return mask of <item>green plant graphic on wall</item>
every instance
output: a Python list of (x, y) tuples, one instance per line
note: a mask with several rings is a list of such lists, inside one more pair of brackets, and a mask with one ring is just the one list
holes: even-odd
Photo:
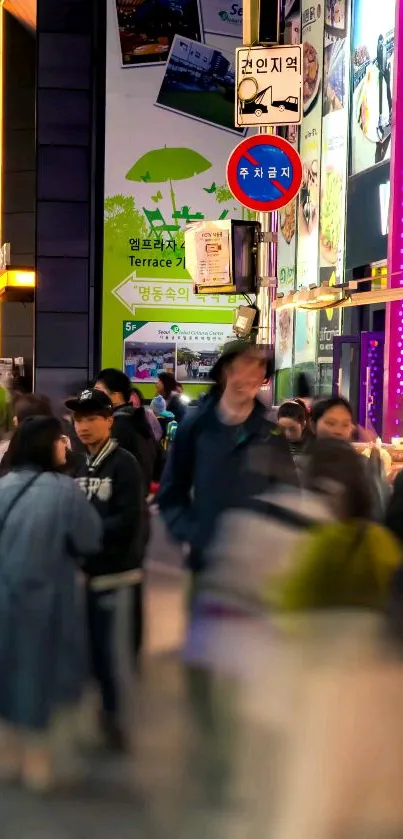
[(106, 242), (109, 247), (113, 247), (117, 240), (121, 240), (126, 249), (128, 241), (134, 230), (138, 236), (147, 236), (147, 227), (145, 219), (141, 212), (136, 209), (135, 201), (132, 197), (119, 194), (114, 196), (106, 197), (104, 203), (104, 230)]
[(155, 149), (142, 156), (133, 166), (126, 175), (127, 180), (154, 184), (169, 183), (172, 208), (172, 219), (178, 221), (190, 221), (204, 218), (202, 213), (191, 214), (188, 207), (183, 207), (178, 211), (173, 183), (178, 181), (187, 180), (208, 170), (211, 166), (211, 162), (193, 149), (176, 147), (170, 148), (165, 146), (160, 149)]
[[(149, 198), (140, 209), (137, 196), (117, 195), (106, 197), (104, 207), (104, 273), (109, 288), (113, 289), (134, 270), (137, 278), (171, 279), (175, 281), (190, 279), (185, 264), (184, 241), (184, 229), (189, 222), (201, 221), (206, 217), (199, 207), (194, 210), (187, 203), (180, 206), (175, 191), (175, 184), (191, 179), (212, 169), (211, 161), (192, 148), (166, 146), (145, 152), (125, 174), (126, 181), (149, 186)], [(239, 208), (226, 185), (218, 185), (207, 181), (207, 186), (201, 187), (200, 194), (207, 193), (220, 208), (220, 214), (212, 208), (210, 218), (218, 217), (223, 220), (230, 214), (239, 212)], [(169, 185), (169, 196), (171, 212), (165, 210), (160, 205), (168, 196), (163, 184)], [(188, 191), (194, 198), (195, 192), (194, 188)]]
[[(234, 204), (234, 198), (226, 183), (222, 185), (217, 186), (213, 183), (214, 189), (210, 188), (209, 192), (214, 190), (216, 200), (219, 205), (232, 202)], [(252, 221), (250, 220), (255, 220), (256, 216), (255, 212), (242, 207), (242, 219)], [(232, 206), (235, 213), (238, 209), (238, 205)], [(224, 218), (224, 213), (220, 214), (220, 218)], [(229, 210), (225, 210), (225, 215), (228, 215)]]

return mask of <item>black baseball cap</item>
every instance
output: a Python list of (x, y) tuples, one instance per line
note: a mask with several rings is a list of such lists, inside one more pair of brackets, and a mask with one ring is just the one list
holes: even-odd
[(113, 406), (111, 401), (109, 398), (103, 391), (95, 389), (86, 389), (81, 392), (77, 398), (68, 399), (65, 403), (68, 410), (78, 414), (96, 414), (105, 415), (112, 414), (113, 410)]
[(257, 345), (245, 340), (237, 339), (228, 342), (224, 347), (222, 352), (210, 372), (209, 378), (217, 384), (221, 383), (223, 371), (237, 358), (247, 353), (260, 353), (266, 360), (266, 371), (265, 378), (268, 379), (273, 375), (273, 353), (270, 346)]

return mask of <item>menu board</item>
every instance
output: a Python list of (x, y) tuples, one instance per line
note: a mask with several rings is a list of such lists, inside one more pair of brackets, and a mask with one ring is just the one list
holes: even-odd
[[(319, 228), (320, 282), (335, 285), (343, 281), (345, 258), (346, 213), (348, 124), (350, 59), (349, 22), (349, 0), (325, 0), (324, 63), (321, 177), (321, 195)], [(323, 363), (332, 362), (334, 336), (340, 334), (341, 322), (341, 309), (322, 311), (319, 317), (318, 342), (318, 362)]]
[(352, 44), (353, 52), (353, 70), (352, 85), (353, 91), (351, 115), (351, 175), (357, 174), (381, 162), (390, 158), (392, 99), (395, 44), (395, 24), (396, 0), (382, 0), (382, 5), (374, 4), (374, 0), (355, 0), (353, 12)]
[(294, 356), (295, 364), (303, 364), (311, 362), (315, 360), (316, 352), (316, 341), (318, 313), (314, 311), (300, 310), (296, 310), (295, 325), (295, 343)]
[[(340, 308), (329, 308), (319, 312), (317, 355), (317, 364), (331, 364), (333, 360), (333, 344), (334, 338), (340, 334), (341, 328), (341, 312)], [(330, 268), (322, 268), (321, 273), (322, 281), (327, 281), (330, 287), (335, 284), (335, 271)]]
[[(296, 279), (296, 245), (297, 207), (298, 201), (296, 197), (284, 208), (279, 213), (277, 261), (278, 267), (278, 291), (285, 294), (294, 291)], [(292, 367), (293, 357), (294, 314), (292, 309), (286, 309), (276, 313), (276, 340), (275, 353), (276, 369), (284, 369)], [(289, 44), (300, 42), (301, 21), (299, 7), (299, 3), (290, 4), (289, 13), (286, 17), (285, 42)], [(286, 138), (298, 151), (299, 135), (299, 128), (295, 125), (291, 125), (284, 129)]]
[(321, 178), (320, 235), (320, 268), (334, 267), (337, 282), (341, 281), (344, 268), (347, 168), (348, 113), (350, 56), (349, 43), (348, 8), (347, 0), (326, 0), (325, 7), (324, 70), (322, 145)]
[[(297, 253), (297, 284), (299, 288), (318, 283), (319, 263), (319, 216), (320, 194), (320, 168), (322, 125), (323, 61), (324, 11), (322, 3), (314, 4), (308, 0), (302, 0), (303, 86), (303, 101), (304, 113), (300, 133), (300, 154), (303, 165), (303, 179), (299, 199)], [(314, 361), (316, 354), (317, 315), (313, 312), (296, 312), (295, 333), (295, 364)]]

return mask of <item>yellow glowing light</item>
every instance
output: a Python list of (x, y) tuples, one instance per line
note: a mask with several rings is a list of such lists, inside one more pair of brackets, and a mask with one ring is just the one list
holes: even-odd
[(10, 271), (5, 271), (0, 274), (0, 293), (9, 288), (17, 288), (26, 289), (35, 288), (36, 282), (36, 275), (34, 271), (26, 270), (8, 270)]
[(35, 271), (9, 270), (11, 271), (7, 271), (8, 278), (7, 279), (7, 286), (16, 287), (35, 287), (36, 281)]

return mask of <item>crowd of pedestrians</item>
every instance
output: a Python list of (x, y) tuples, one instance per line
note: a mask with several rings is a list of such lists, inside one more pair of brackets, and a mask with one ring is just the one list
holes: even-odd
[(72, 753), (77, 745), (73, 719), (91, 676), (99, 691), (98, 731), (104, 746), (121, 752), (127, 745), (118, 667), (123, 647), (131, 670), (139, 669), (144, 627), (144, 568), (151, 529), (150, 500), (156, 504), (171, 536), (183, 546), (190, 577), (188, 659), (208, 662), (218, 624), (213, 623), (200, 648), (200, 622), (212, 615), (236, 616), (250, 612), (313, 612), (319, 610), (365, 610), (380, 614), (389, 611), (395, 635), (403, 637), (403, 620), (400, 616), (403, 546), (403, 482), (399, 477), (391, 491), (374, 448), (374, 457), (365, 458), (352, 446), (356, 429), (351, 406), (341, 397), (311, 399), (306, 393), (284, 403), (270, 417), (259, 395), (272, 374), (272, 359), (265, 350), (240, 340), (228, 343), (211, 372), (212, 387), (207, 395), (188, 411), (172, 374), (161, 373), (150, 406), (122, 371), (104, 368), (89, 387), (66, 399), (59, 420), (48, 397), (21, 393), (13, 402), (12, 428), (0, 443), (0, 776), (3, 780), (18, 779), (36, 790), (48, 790), (56, 781), (51, 732), (62, 721), (70, 733), (66, 740)]

